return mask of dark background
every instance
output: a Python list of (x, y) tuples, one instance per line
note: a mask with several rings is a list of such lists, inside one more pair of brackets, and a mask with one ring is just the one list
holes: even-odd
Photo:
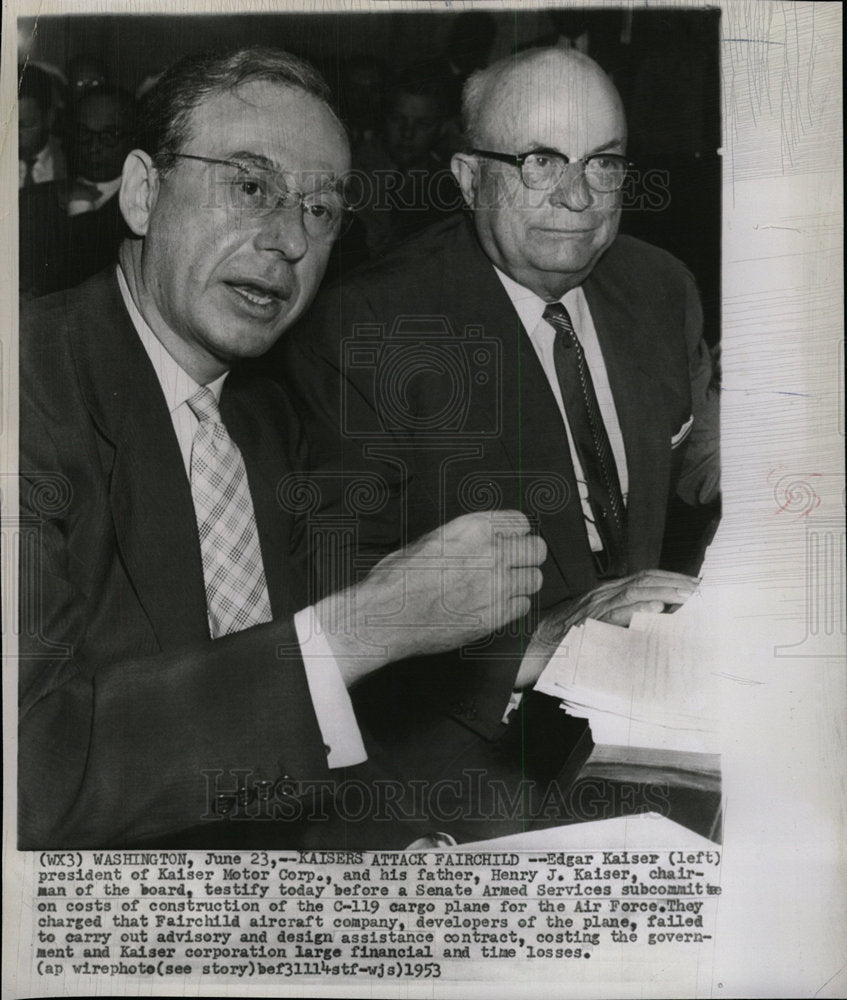
[[(630, 131), (629, 153), (643, 175), (649, 171), (667, 195), (641, 201), (641, 206), (624, 211), (621, 229), (673, 252), (691, 268), (699, 283), (704, 304), (707, 340), (713, 345), (719, 341), (721, 198), (719, 33), (719, 10), (567, 10), (489, 10), (495, 31), (488, 62), (534, 44), (552, 44), (563, 34), (581, 38), (580, 45), (612, 75), (626, 106)], [(178, 57), (196, 49), (258, 43), (280, 46), (314, 61), (335, 88), (343, 59), (355, 53), (380, 57), (393, 70), (444, 54), (458, 13), (376, 12), (356, 13), (248, 15), (75, 15), (18, 20), (19, 54), (64, 70), (73, 55), (93, 52), (106, 62), (112, 81), (134, 92), (146, 78), (157, 74)]]

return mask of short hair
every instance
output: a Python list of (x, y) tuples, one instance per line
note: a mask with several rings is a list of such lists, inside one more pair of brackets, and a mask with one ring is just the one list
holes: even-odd
[(27, 98), (34, 99), (45, 114), (49, 111), (53, 103), (53, 85), (50, 75), (36, 65), (27, 64), (19, 67), (18, 76), (19, 81), (18, 88), (18, 99)]
[(67, 65), (67, 72), (68, 84), (72, 86), (73, 80), (81, 68), (94, 69), (105, 81), (108, 76), (104, 62), (98, 55), (91, 53), (78, 53), (69, 59)]
[(242, 84), (256, 80), (268, 81), (301, 89), (323, 101), (333, 112), (328, 85), (316, 69), (303, 59), (276, 48), (253, 46), (227, 52), (205, 51), (187, 56), (170, 67), (144, 97), (139, 115), (138, 128), (139, 144), (152, 158), (160, 172), (165, 172), (175, 165), (177, 153), (190, 136), (190, 123), (192, 112), (207, 96), (233, 90)]
[[(482, 107), (486, 96), (498, 77), (502, 74), (504, 68), (502, 60), (488, 67), (478, 70), (469, 76), (463, 88), (461, 105), (462, 125), (463, 134), (467, 142), (472, 146), (478, 146), (483, 140), (479, 129)], [(514, 65), (515, 59), (509, 58), (510, 65)]]

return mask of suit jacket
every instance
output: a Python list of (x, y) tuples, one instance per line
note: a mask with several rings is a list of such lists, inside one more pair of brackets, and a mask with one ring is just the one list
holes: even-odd
[[(598, 583), (561, 416), (536, 352), (467, 217), (456, 217), (434, 227), (381, 262), (349, 276), (321, 296), (304, 324), (282, 343), (277, 371), (303, 410), (312, 439), (322, 438), (324, 465), (342, 471), (348, 483), (365, 470), (384, 478), (387, 503), (359, 515), (359, 550), (395, 547), (461, 514), (478, 509), (523, 509), (549, 545), (535, 615), (567, 598), (588, 591)], [(670, 498), (676, 494), (691, 505), (715, 496), (718, 482), (717, 395), (710, 388), (713, 367), (701, 333), (702, 317), (695, 282), (683, 265), (663, 251), (628, 237), (618, 237), (583, 284), (604, 357), (624, 441), (629, 478), (627, 547), (629, 573), (659, 566)], [(462, 665), (451, 664), (452, 710), (467, 724), (491, 738), (501, 732), (500, 720), (533, 618), (511, 640), (464, 651)], [(421, 682), (435, 700), (445, 700), (443, 680)], [(333, 505), (327, 496), (327, 520)]]
[(117, 192), (97, 209), (69, 217), (67, 224), (67, 235), (65, 245), (58, 249), (59, 265), (59, 283), (54, 290), (75, 286), (117, 261), (118, 249), (122, 241), (130, 235), (119, 206), (119, 198)]
[(67, 286), (65, 279), (65, 250), (68, 240), (68, 218), (60, 202), (60, 196), (65, 183), (54, 181), (20, 189), (19, 196), (19, 289), (22, 298), (28, 299), (42, 296)]
[(116, 262), (120, 243), (130, 234), (121, 213), (117, 193), (96, 210), (67, 217), (68, 186), (65, 182), (53, 182), (22, 189), (19, 196), (19, 286), (22, 296), (28, 298), (41, 296), (75, 286)]
[[(37, 301), (21, 319), (21, 370), (20, 502), (22, 531), (19, 768), (19, 832), (21, 849), (91, 847), (167, 838), (207, 820), (220, 827), (214, 796), (244, 784), (282, 779), (282, 795), (290, 797), (298, 779), (327, 775), (327, 763), (290, 614), (308, 604), (297, 559), (297, 521), (279, 507), (276, 490), (282, 477), (302, 463), (297, 418), (281, 389), (268, 381), (230, 374), (221, 397), (221, 413), (244, 458), (254, 504), (274, 622), (210, 642), (201, 558), (189, 482), (157, 377), (125, 310), (113, 271), (103, 273), (76, 289)], [(284, 844), (297, 834), (276, 832)]]

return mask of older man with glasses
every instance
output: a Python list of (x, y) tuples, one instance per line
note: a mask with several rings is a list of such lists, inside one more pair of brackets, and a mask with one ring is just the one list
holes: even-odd
[[(662, 561), (671, 502), (693, 509), (716, 503), (719, 482), (717, 399), (695, 280), (682, 264), (663, 251), (617, 233), (631, 164), (626, 157), (627, 129), (620, 97), (597, 63), (575, 51), (532, 50), (483, 69), (469, 78), (462, 98), (467, 148), (451, 161), (468, 211), (420, 235), (377, 265), (325, 292), (303, 326), (284, 343), (280, 375), (300, 398), (314, 439), (322, 444), (327, 465), (347, 471), (375, 467), (394, 483), (397, 503), (378, 520), (362, 515), (360, 535), (374, 550), (447, 521), (459, 513), (499, 506), (524, 510), (547, 543), (550, 554), (533, 614), (501, 641), (463, 652), (461, 672), (455, 657), (442, 657), (443, 672), (424, 668), (411, 685), (408, 671), (389, 686), (361, 691), (362, 713), (374, 721), (410, 776), (450, 776), (471, 759), (467, 732), (445, 724), (443, 713), (491, 741), (506, 738), (509, 706), (522, 705), (511, 721), (524, 760), (532, 732), (522, 716), (532, 699), (519, 699), (569, 628), (589, 617), (626, 626), (636, 610), (667, 611), (684, 602), (696, 587), (697, 543), (681, 574)], [(327, 373), (340, 368), (345, 382), (340, 394)], [(553, 751), (565, 760), (569, 746)]]
[(346, 688), (391, 660), (460, 646), (523, 614), (540, 583), (545, 546), (518, 511), (462, 518), (384, 559), (374, 572), (341, 593), (316, 596), (308, 588), (309, 528), (303, 508), (286, 501), (306, 460), (303, 429), (287, 395), (270, 381), (237, 370), (238, 362), (264, 353), (310, 305), (348, 212), (339, 188), (350, 164), (346, 134), (329, 104), (326, 84), (307, 63), (276, 49), (191, 56), (169, 70), (148, 95), (136, 144), (124, 161), (119, 200), (128, 231), (116, 264), (72, 291), (42, 299), (21, 316), (21, 568), (19, 781), (19, 846), (23, 849), (116, 846), (404, 846), (430, 826), (424, 816), (422, 830), (344, 821), (332, 807), (335, 789), (350, 767), (360, 783), (386, 771), (369, 759)]

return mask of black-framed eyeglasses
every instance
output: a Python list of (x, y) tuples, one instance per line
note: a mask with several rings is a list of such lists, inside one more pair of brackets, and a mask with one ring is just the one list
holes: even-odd
[(241, 216), (249, 218), (263, 218), (280, 209), (301, 208), (304, 228), (308, 235), (318, 240), (333, 240), (340, 237), (352, 218), (353, 209), (347, 204), (338, 184), (322, 187), (314, 192), (306, 194), (289, 186), (283, 174), (269, 167), (237, 160), (218, 159), (194, 154), (173, 153), (168, 156), (234, 168), (232, 174), (224, 179), (228, 197), (226, 203), (228, 208)]
[(622, 155), (609, 153), (595, 153), (572, 162), (566, 155), (554, 150), (538, 150), (517, 154), (513, 154), (473, 148), (472, 154), (510, 164), (518, 168), (525, 187), (535, 190), (547, 190), (560, 183), (568, 166), (581, 166), (585, 181), (592, 190), (599, 193), (611, 193), (621, 189), (629, 171), (635, 164)]

